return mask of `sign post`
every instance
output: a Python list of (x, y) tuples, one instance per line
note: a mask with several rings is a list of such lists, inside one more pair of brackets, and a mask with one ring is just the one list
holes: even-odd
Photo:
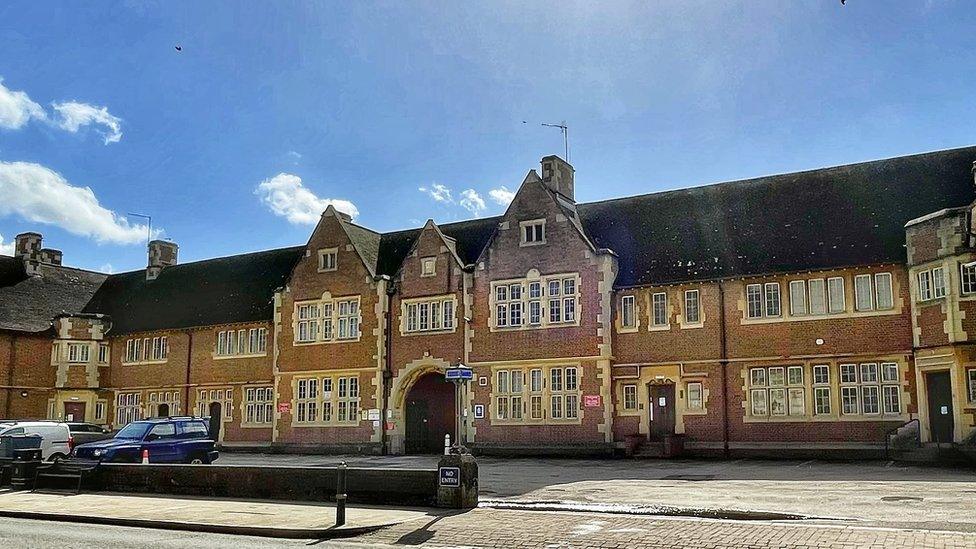
[(461, 436), (466, 431), (467, 413), (467, 409), (465, 405), (469, 384), (473, 377), (473, 370), (469, 367), (460, 363), (445, 370), (445, 379), (451, 381), (455, 384), (455, 390), (456, 402), (455, 411), (456, 415), (454, 445), (458, 453), (462, 453), (464, 449)]

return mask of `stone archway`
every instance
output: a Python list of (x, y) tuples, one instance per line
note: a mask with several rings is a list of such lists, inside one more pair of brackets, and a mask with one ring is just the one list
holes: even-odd
[[(398, 455), (406, 453), (407, 410), (408, 402), (408, 397), (418, 399), (433, 390), (435, 395), (440, 393), (435, 388), (420, 386), (419, 392), (415, 395), (412, 389), (428, 376), (433, 379), (438, 377), (442, 379), (446, 369), (450, 367), (449, 361), (428, 356), (411, 362), (396, 372), (391, 388), (389, 405), (392, 427), (387, 434), (390, 453)], [(453, 405), (454, 401), (452, 392), (450, 415), (453, 421), (454, 412)], [(443, 447), (443, 437), (444, 433), (440, 433), (440, 446)], [(424, 385), (434, 383), (425, 380)], [(453, 433), (453, 426), (448, 432)]]
[(445, 434), (450, 434), (453, 438), (456, 426), (456, 404), (455, 385), (445, 380), (442, 374), (435, 372), (430, 372), (418, 378), (406, 394), (404, 421), (404, 449), (406, 454), (437, 454), (443, 451)]

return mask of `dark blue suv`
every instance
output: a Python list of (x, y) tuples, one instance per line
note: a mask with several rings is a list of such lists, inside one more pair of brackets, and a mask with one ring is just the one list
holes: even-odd
[(219, 455), (215, 448), (215, 443), (210, 436), (207, 419), (188, 417), (172, 417), (136, 421), (129, 423), (112, 438), (76, 446), (72, 453), (72, 457), (109, 462), (136, 463), (141, 462), (143, 451), (147, 449), (150, 463), (173, 463), (206, 464), (215, 461)]

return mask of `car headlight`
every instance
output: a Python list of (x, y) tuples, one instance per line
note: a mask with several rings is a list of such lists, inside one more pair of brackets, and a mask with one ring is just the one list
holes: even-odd
[(95, 457), (100, 457), (104, 452), (103, 450), (99, 449), (94, 449), (92, 455)]

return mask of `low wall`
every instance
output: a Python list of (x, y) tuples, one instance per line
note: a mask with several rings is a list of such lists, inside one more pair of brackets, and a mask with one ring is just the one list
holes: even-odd
[[(337, 468), (331, 467), (177, 465), (103, 464), (84, 479), (83, 490), (238, 498), (327, 502), (335, 500)], [(348, 467), (347, 472), (348, 502), (408, 506), (435, 506), (438, 501), (438, 469), (372, 469)]]

